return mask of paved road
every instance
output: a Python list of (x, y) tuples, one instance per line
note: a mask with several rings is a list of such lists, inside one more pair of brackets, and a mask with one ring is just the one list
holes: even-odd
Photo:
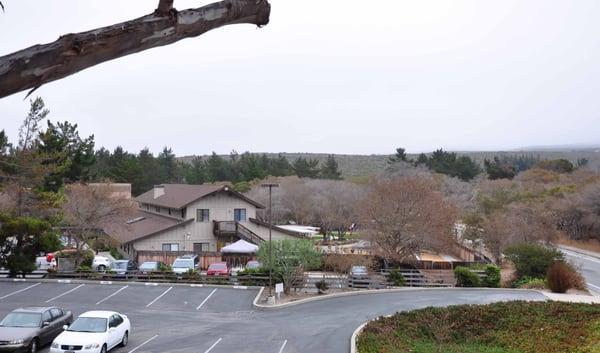
[[(365, 321), (381, 315), (428, 306), (442, 306), (467, 303), (485, 303), (507, 300), (544, 300), (543, 295), (532, 291), (449, 289), (429, 289), (390, 293), (383, 293), (327, 299), (276, 310), (259, 310), (252, 306), (252, 301), (258, 291), (239, 289), (179, 286), (153, 286), (114, 284), (109, 285), (93, 284), (73, 284), (28, 282), (22, 283), (0, 282), (0, 315), (3, 316), (15, 308), (27, 305), (56, 305), (72, 310), (76, 316), (86, 310), (101, 309), (116, 310), (129, 316), (133, 329), (128, 347), (113, 350), (120, 353), (136, 352), (213, 353), (239, 352), (256, 353), (298, 353), (302, 352), (345, 353), (349, 352), (349, 339), (355, 328)], [(47, 346), (41, 352), (48, 352)]]
[(567, 258), (577, 265), (581, 267), (581, 271), (587, 283), (589, 289), (596, 294), (600, 296), (600, 254), (595, 254), (591, 252), (587, 252), (590, 254), (584, 254), (564, 248), (565, 247), (560, 247), (561, 251), (564, 253)]

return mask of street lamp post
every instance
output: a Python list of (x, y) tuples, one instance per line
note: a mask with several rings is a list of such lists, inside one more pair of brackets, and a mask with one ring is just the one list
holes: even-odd
[(268, 215), (269, 229), (269, 243), (268, 247), (269, 267), (269, 297), (272, 297), (272, 188), (280, 186), (276, 183), (263, 183), (261, 186), (269, 189), (269, 211)]

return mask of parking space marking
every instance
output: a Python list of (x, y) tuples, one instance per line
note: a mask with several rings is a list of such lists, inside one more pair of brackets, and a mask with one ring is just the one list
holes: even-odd
[(196, 307), (196, 310), (199, 310), (208, 300), (217, 290), (216, 288)]
[(142, 343), (136, 347), (134, 348), (130, 351), (127, 353), (132, 353), (134, 352), (146, 344), (155, 339), (160, 335), (156, 334), (155, 335)]
[(204, 353), (209, 353), (216, 345), (217, 347), (218, 342), (219, 344), (220, 342), (222, 339), (223, 338), (219, 338), (212, 346), (207, 349)]
[(25, 291), (36, 286), (41, 284), (41, 282), (39, 282), (37, 283), (27, 287), (13, 292), (5, 295), (1, 297), (0, 296), (0, 300), (4, 299), (11, 296)]
[(153, 300), (153, 301), (146, 305), (146, 307), (149, 307), (170, 291), (173, 287), (171, 286), (165, 291)]
[(96, 305), (97, 305), (107, 300), (116, 295), (125, 289), (129, 287), (129, 285), (125, 285), (125, 286), (119, 289), (115, 292), (111, 294), (103, 299), (97, 302)]
[(52, 301), (70, 293), (80, 288), (81, 287), (85, 286), (85, 284), (80, 284), (80, 285), (57, 296), (50, 299), (46, 300), (46, 303), (48, 303)]
[(286, 341), (285, 339), (279, 351), (279, 353), (282, 353), (287, 343), (287, 339)]

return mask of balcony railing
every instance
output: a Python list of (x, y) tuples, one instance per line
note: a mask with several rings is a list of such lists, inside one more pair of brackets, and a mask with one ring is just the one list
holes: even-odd
[(213, 232), (215, 236), (236, 236), (239, 238), (258, 245), (265, 240), (240, 223), (236, 221), (213, 221)]

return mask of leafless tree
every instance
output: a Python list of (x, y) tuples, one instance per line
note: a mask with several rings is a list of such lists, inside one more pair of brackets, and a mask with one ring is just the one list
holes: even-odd
[(125, 227), (126, 221), (132, 218), (136, 209), (135, 201), (115, 194), (110, 182), (92, 185), (80, 184), (71, 184), (66, 187), (66, 201), (62, 207), (65, 225), (71, 229), (76, 239), (77, 249), (82, 250), (84, 245), (93, 246), (93, 242), (99, 237), (99, 234), (107, 229), (114, 231), (119, 227)]
[(225, 25), (245, 23), (261, 26), (269, 23), (270, 5), (266, 0), (226, 0), (210, 4), (202, 7), (178, 11), (173, 8), (173, 0), (159, 0), (158, 8), (152, 13), (132, 20), (84, 32), (64, 35), (54, 42), (41, 45), (37, 45), (0, 57), (0, 98), (28, 89), (35, 90), (43, 84), (60, 79), (100, 63), (152, 48), (171, 44), (185, 38), (198, 36), (208, 31)]
[(394, 261), (405, 261), (413, 259), (423, 249), (438, 251), (451, 251), (454, 239), (453, 228), (456, 218), (455, 208), (445, 199), (432, 182), (414, 177), (401, 177), (385, 180), (376, 180), (361, 206), (363, 217), (363, 225), (366, 229), (368, 238), (376, 245), (374, 251), (386, 259)]

